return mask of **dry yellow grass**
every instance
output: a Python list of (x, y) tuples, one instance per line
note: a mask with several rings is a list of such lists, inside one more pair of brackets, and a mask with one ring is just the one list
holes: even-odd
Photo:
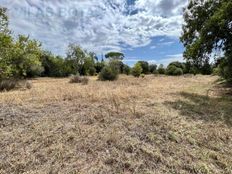
[(148, 173), (161, 174), (165, 173), (222, 174), (232, 174), (232, 97), (222, 97), (215, 92), (215, 81), (217, 77), (206, 76), (184, 77), (147, 76), (143, 79), (121, 76), (117, 82), (101, 82), (92, 77), (88, 85), (70, 84), (68, 79), (59, 79), (43, 78), (32, 80), (33, 86), (32, 90), (6, 92), (0, 93), (0, 173), (6, 174), (13, 173), (43, 174), (52, 173), (68, 174), (73, 173)]

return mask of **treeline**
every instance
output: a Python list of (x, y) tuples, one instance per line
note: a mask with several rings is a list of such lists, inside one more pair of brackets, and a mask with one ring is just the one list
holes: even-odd
[(66, 77), (73, 74), (74, 75), (78, 74), (82, 76), (90, 75), (88, 76), (99, 75), (100, 80), (116, 80), (119, 74), (124, 74), (129, 75), (131, 74), (136, 77), (139, 77), (144, 74), (155, 74), (178, 75), (191, 73), (192, 74), (210, 74), (214, 71), (217, 72), (221, 64), (220, 63), (212, 65), (207, 61), (208, 59), (197, 64), (193, 61), (189, 60), (185, 63), (175, 62), (170, 63), (167, 67), (160, 65), (150, 64), (145, 61), (138, 61), (132, 68), (123, 63), (124, 54), (119, 52), (111, 52), (105, 55), (105, 58), (99, 60), (95, 53), (82, 49), (79, 45), (70, 44), (68, 47), (66, 57), (57, 56), (47, 51), (43, 50), (39, 41), (32, 39), (28, 36), (19, 35), (17, 38), (13, 38), (11, 31), (8, 28), (8, 18), (5, 8), (0, 8), (0, 79), (8, 79), (12, 78), (21, 79), (31, 77), (36, 77), (40, 76), (45, 77)]

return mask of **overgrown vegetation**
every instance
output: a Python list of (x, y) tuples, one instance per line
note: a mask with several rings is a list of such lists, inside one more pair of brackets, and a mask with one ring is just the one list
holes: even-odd
[[(185, 10), (184, 17), (185, 23), (183, 27), (183, 33), (180, 39), (183, 43), (186, 48), (184, 54), (185, 59), (189, 61), (195, 68), (195, 73), (197, 69), (202, 69), (202, 74), (208, 74), (213, 73), (211, 69), (208, 62), (214, 56), (216, 60), (220, 62), (216, 68), (220, 69), (219, 70), (219, 74), (229, 82), (232, 82), (232, 27), (232, 0), (220, 0), (216, 1), (212, 0), (206, 1), (189, 1), (188, 7)], [(217, 56), (219, 55), (225, 55), (223, 56)]]

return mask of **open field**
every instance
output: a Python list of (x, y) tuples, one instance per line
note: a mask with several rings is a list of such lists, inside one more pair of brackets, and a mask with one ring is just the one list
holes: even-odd
[(41, 78), (32, 80), (33, 88), (25, 91), (14, 91), (0, 93), (0, 173), (5, 174), (15, 173), (42, 174), (49, 174), (100, 173), (108, 174), (113, 173), (147, 173), (162, 174), (166, 173), (217, 174), (232, 174), (232, 99), (231, 95), (224, 96), (221, 92), (225, 90), (216, 86), (217, 77), (207, 76), (184, 77), (148, 76), (139, 79), (131, 77), (121, 76), (119, 80), (114, 82), (100, 82), (92, 78), (88, 85), (72, 84), (68, 83), (69, 79), (59, 79)]

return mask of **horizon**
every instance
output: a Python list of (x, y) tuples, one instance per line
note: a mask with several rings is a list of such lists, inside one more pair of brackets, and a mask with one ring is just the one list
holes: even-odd
[(10, 28), (15, 36), (19, 34), (29, 35), (32, 38), (41, 41), (43, 48), (57, 55), (65, 56), (68, 45), (71, 43), (77, 44), (86, 49), (94, 52), (99, 56), (108, 52), (113, 51), (123, 52), (125, 55), (124, 63), (131, 65), (141, 60), (156, 64), (164, 64), (166, 67), (170, 62), (177, 61), (183, 61), (183, 52), (184, 48), (179, 39), (181, 33), (183, 21), (183, 8), (187, 5), (188, 0), (158, 0), (154, 1), (150, 0), (118, 0), (114, 1), (100, 0), (80, 0), (66, 1), (55, 0), (51, 1), (39, 0), (35, 1), (29, 0), (23, 0), (19, 2), (15, 0), (3, 0), (0, 4), (8, 9), (10, 20)]

